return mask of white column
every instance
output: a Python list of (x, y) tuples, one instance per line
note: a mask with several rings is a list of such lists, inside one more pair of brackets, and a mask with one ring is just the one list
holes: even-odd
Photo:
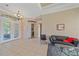
[(38, 39), (40, 39), (40, 24), (38, 24)]

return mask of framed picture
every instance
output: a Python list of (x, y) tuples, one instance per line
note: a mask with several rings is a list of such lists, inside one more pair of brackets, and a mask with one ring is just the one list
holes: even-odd
[(57, 24), (57, 30), (60, 30), (61, 31), (65, 29), (65, 24)]

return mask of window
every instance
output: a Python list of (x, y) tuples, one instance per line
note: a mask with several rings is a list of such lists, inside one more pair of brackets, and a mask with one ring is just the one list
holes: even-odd
[(2, 26), (3, 24), (2, 28), (3, 26), (3, 40), (7, 40), (11, 39), (11, 23), (10, 23), (8, 18), (7, 17), (3, 17)]
[(19, 35), (19, 26), (16, 22), (14, 25), (14, 38), (17, 38)]
[[(19, 38), (19, 21), (17, 20), (12, 20), (12, 18), (4, 16), (0, 16), (0, 42), (5, 42), (16, 39), (17, 38)], [(14, 17), (14, 19), (15, 19), (15, 18)]]

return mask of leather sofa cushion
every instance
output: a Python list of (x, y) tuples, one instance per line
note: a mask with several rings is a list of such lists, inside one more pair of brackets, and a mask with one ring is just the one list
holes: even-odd
[(62, 40), (62, 41), (68, 38), (69, 37), (63, 36), (55, 36), (57, 40)]

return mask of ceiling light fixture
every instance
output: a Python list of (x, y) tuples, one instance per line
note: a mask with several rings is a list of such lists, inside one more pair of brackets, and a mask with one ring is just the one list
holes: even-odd
[(19, 21), (20, 19), (20, 11), (18, 9), (17, 15)]

